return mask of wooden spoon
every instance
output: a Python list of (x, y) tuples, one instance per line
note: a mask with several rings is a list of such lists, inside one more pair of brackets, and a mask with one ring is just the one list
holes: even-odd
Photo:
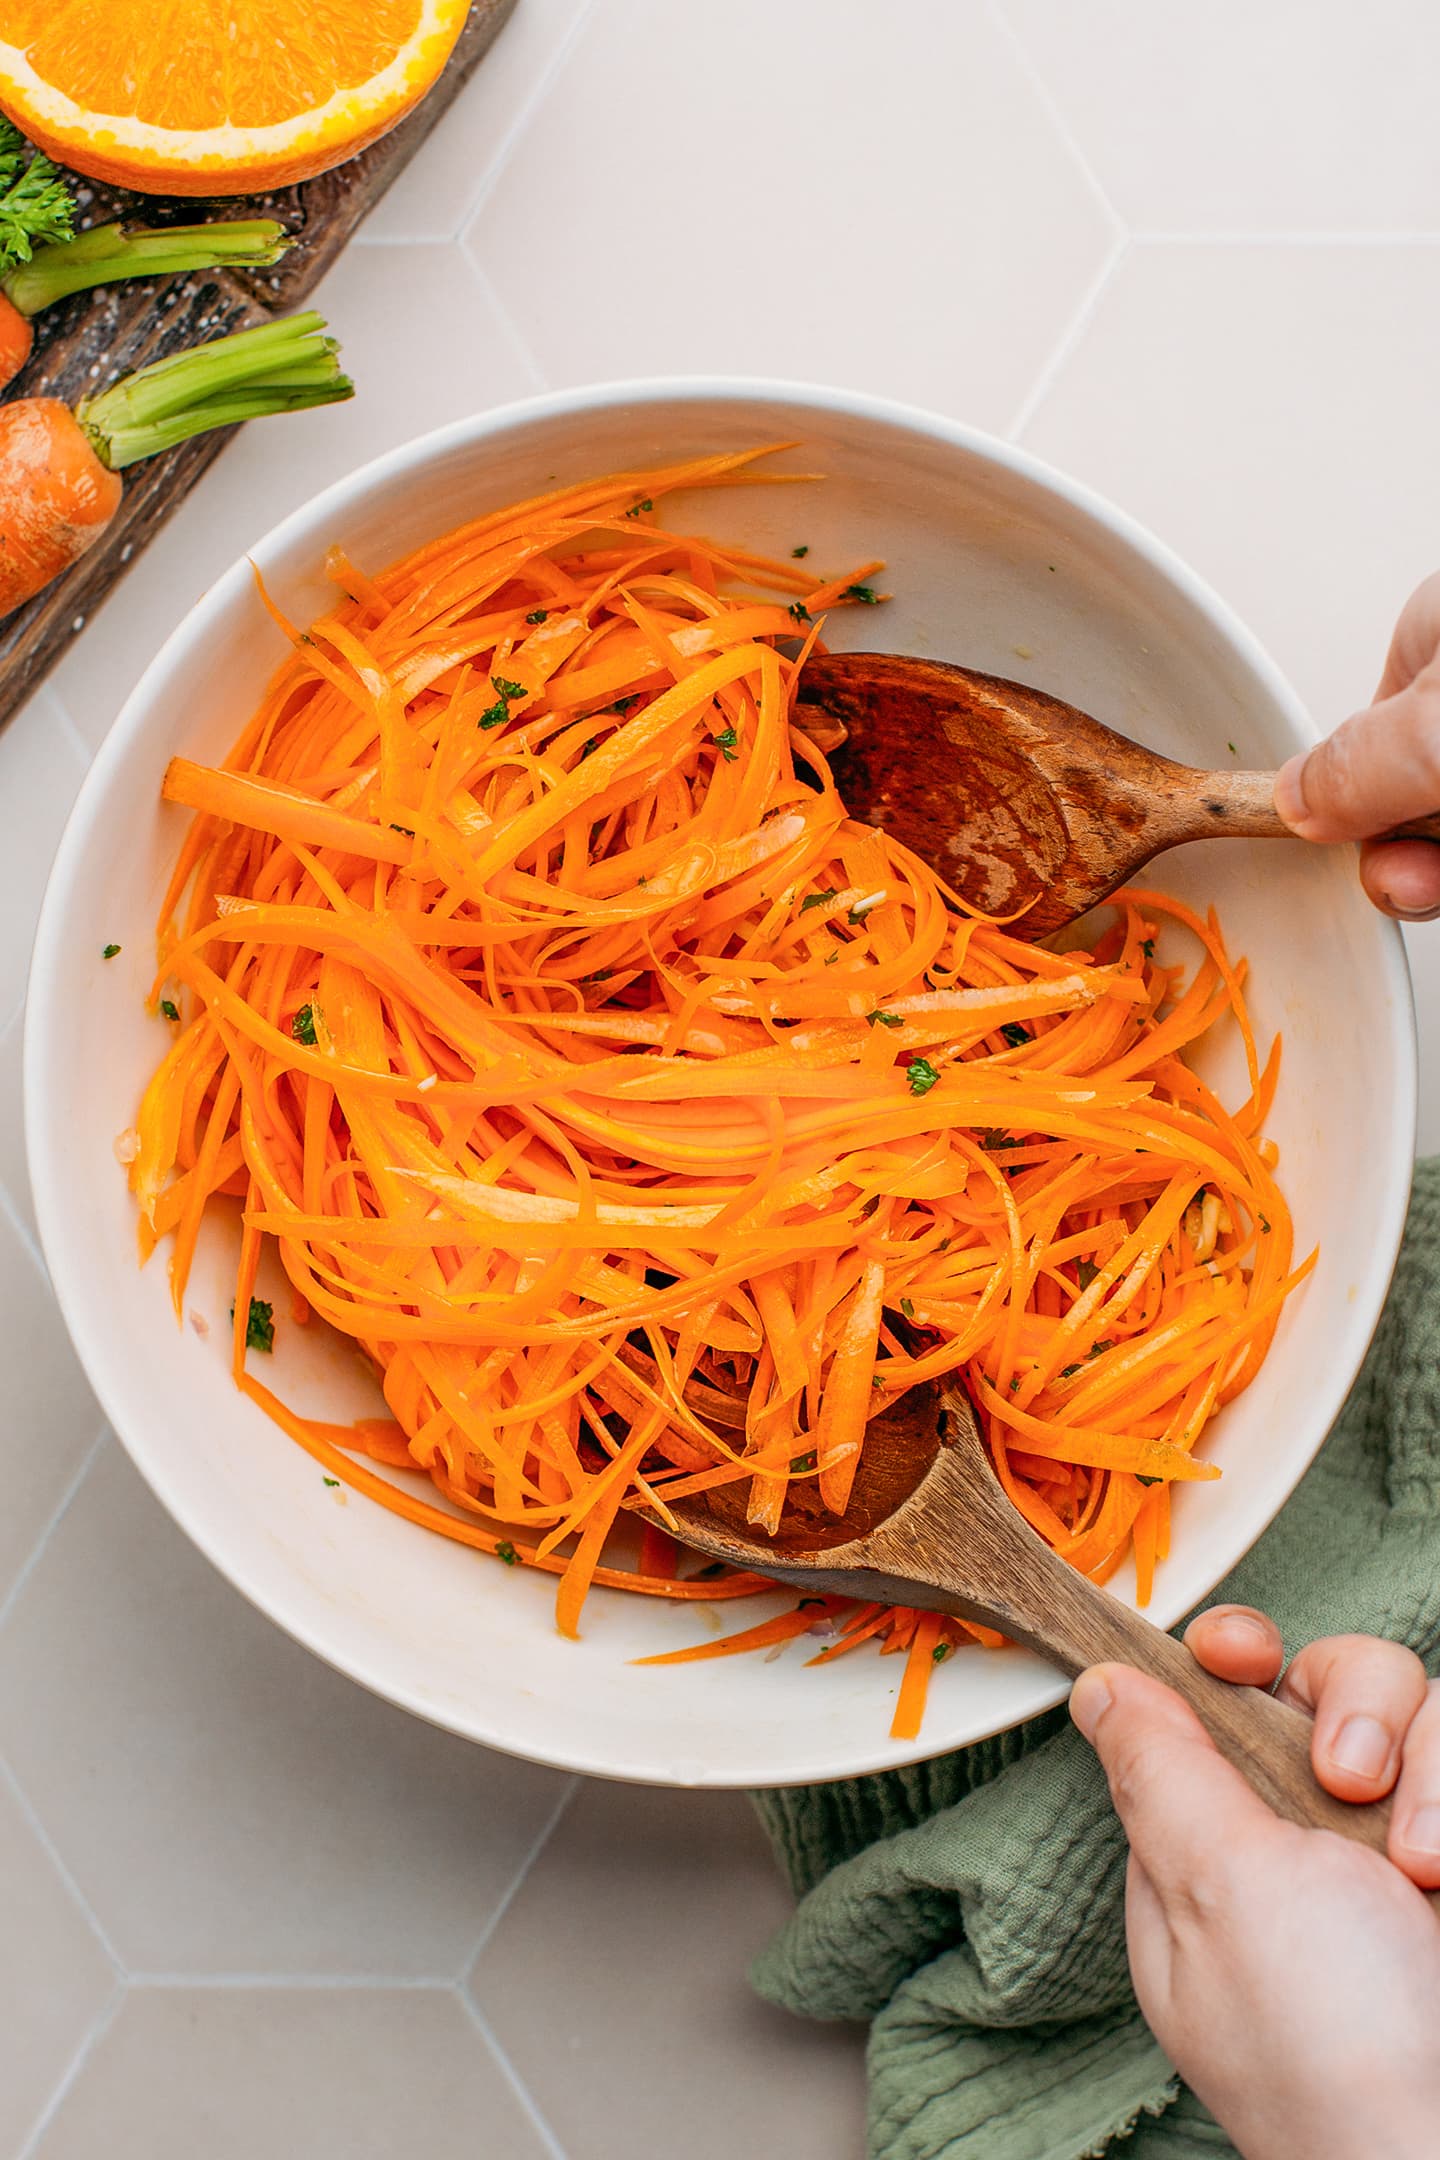
[(939, 1611), (995, 1629), (1074, 1676), (1097, 1661), (1121, 1661), (1161, 1680), (1191, 1705), (1223, 1754), (1278, 1813), (1299, 1825), (1333, 1830), (1384, 1853), (1390, 1801), (1356, 1806), (1335, 1799), (1316, 1782), (1310, 1760), (1311, 1720), (1256, 1688), (1233, 1685), (1208, 1674), (1184, 1646), (1084, 1577), (1050, 1550), (1016, 1510), (996, 1478), (964, 1392), (926, 1382), (870, 1421), (849, 1504), (842, 1518), (826, 1514), (812, 1485), (795, 1486), (774, 1539), (746, 1524), (744, 1490), (731, 1485), (675, 1502), (673, 1520), (683, 1541), (711, 1558), (806, 1589)]
[[(1294, 838), (1273, 807), (1273, 774), (1244, 771), (1204, 772), (1174, 762), (1124, 737), (1076, 708), (1033, 688), (944, 663), (886, 654), (854, 653), (811, 658), (802, 673), (796, 719), (827, 753), (842, 797), (854, 818), (878, 825), (925, 860), (971, 904), (991, 915), (1023, 916), (1016, 933), (1034, 939), (1059, 928), (1102, 900), (1162, 850), (1205, 837)], [(1440, 840), (1440, 813), (1407, 822), (1390, 835)]]

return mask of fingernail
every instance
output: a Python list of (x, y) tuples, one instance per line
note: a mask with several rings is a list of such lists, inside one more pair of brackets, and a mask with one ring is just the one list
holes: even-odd
[(1429, 1856), (1440, 1855), (1440, 1805), (1430, 1804), (1418, 1808), (1401, 1830), (1401, 1841), (1408, 1851)]
[(1092, 1671), (1082, 1674), (1076, 1682), (1070, 1698), (1070, 1714), (1074, 1723), (1088, 1742), (1092, 1743), (1098, 1724), (1112, 1704), (1113, 1698), (1111, 1690), (1104, 1680)]
[(1290, 827), (1299, 827), (1305, 820), (1308, 814), (1304, 790), (1303, 777), (1310, 753), (1301, 753), (1289, 759), (1276, 774), (1273, 789), (1274, 806), (1281, 817)]
[(1440, 907), (1418, 908), (1410, 908), (1399, 905), (1388, 893), (1381, 892), (1381, 901), (1387, 912), (1399, 920), (1410, 922), (1422, 922), (1434, 920), (1440, 916)]
[(1367, 1715), (1360, 1714), (1351, 1717), (1343, 1724), (1330, 1750), (1330, 1760), (1335, 1767), (1355, 1776), (1369, 1780), (1377, 1779), (1388, 1765), (1392, 1750), (1391, 1734), (1379, 1721)]
[(1223, 1627), (1227, 1633), (1237, 1636), (1243, 1636), (1250, 1640), (1258, 1640), (1268, 1645), (1271, 1640), (1271, 1633), (1265, 1623), (1252, 1615), (1243, 1613), (1229, 1613), (1216, 1616), (1216, 1624)]

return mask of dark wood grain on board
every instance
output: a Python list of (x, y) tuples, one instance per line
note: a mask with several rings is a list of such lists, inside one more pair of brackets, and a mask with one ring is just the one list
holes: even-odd
[[(76, 296), (36, 318), (36, 350), (9, 395), (61, 397), (69, 403), (136, 368), (232, 330), (256, 325), (299, 307), (450, 105), (514, 10), (518, 0), (472, 0), (471, 14), (448, 68), (428, 97), (392, 132), (348, 163), (301, 185), (259, 197), (203, 200), (144, 197), (82, 181), (76, 187), (87, 226), (118, 216), (151, 225), (194, 223), (208, 216), (274, 215), (298, 243), (275, 269), (243, 275), (200, 273), (163, 284), (146, 279)], [(101, 540), (71, 571), (0, 626), (0, 726), (32, 692), (236, 430), (197, 439), (129, 470), (121, 509)]]

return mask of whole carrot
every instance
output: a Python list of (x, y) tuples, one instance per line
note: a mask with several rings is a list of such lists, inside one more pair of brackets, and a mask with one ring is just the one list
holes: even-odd
[(72, 409), (55, 399), (26, 399), (0, 405), (0, 616), (7, 615), (50, 583), (93, 545), (120, 507), (122, 469), (195, 435), (253, 418), (335, 402), (353, 396), (353, 383), (340, 371), (337, 346), (319, 314), (309, 313), (230, 335), (138, 371)]

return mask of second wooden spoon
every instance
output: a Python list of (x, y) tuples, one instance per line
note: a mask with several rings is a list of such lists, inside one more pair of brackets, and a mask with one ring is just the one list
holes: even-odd
[[(1039, 690), (953, 665), (890, 654), (852, 653), (811, 658), (802, 674), (796, 719), (829, 754), (836, 783), (852, 817), (878, 825), (925, 860), (973, 906), (1004, 918), (1024, 912), (1016, 933), (1032, 940), (1059, 928), (1101, 901), (1163, 850), (1203, 837), (1293, 838), (1273, 806), (1273, 774), (1245, 771), (1206, 772), (1179, 764), (1128, 739), (1083, 712)], [(1395, 835), (1440, 840), (1439, 813), (1397, 827)]]

